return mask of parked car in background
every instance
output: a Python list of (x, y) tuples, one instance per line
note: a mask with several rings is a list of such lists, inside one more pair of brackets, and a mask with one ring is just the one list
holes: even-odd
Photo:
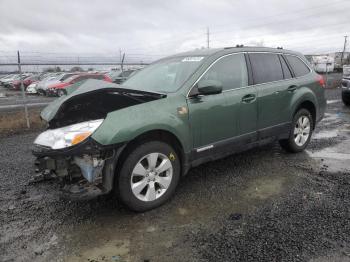
[(119, 71), (118, 71), (115, 73), (110, 74), (110, 76), (112, 80), (113, 83), (120, 84), (127, 80), (132, 74), (132, 73), (136, 71), (137, 70), (131, 69), (133, 70), (129, 69), (131, 70)]
[(80, 74), (79, 72), (76, 72), (72, 73), (54, 73), (48, 76), (43, 80), (39, 82), (36, 88), (38, 93), (42, 95), (46, 95), (47, 91), (47, 88), (51, 85), (60, 83), (64, 81), (68, 78), (72, 76)]
[(8, 82), (12, 81), (16, 78), (17, 74), (12, 74), (8, 75), (0, 79), (0, 85), (3, 86), (7, 85)]
[(341, 83), (342, 91), (342, 100), (345, 105), (350, 106), (350, 65), (344, 65), (343, 68), (343, 78)]
[[(37, 73), (36, 75), (32, 75), (27, 77), (23, 79), (23, 85), (25, 89), (31, 84), (38, 81), (39, 80), (39, 76)], [(20, 90), (21, 88), (21, 80), (16, 80), (12, 82), (12, 89), (16, 90)]]
[(52, 74), (49, 73), (42, 73), (38, 75), (38, 81), (34, 81), (30, 84), (28, 85), (26, 89), (26, 93), (30, 95), (38, 94), (37, 87), (40, 81), (41, 81), (46, 78), (50, 75)]
[(14, 86), (15, 84), (20, 87), (21, 80), (23, 80), (29, 76), (31, 75), (29, 74), (16, 74), (15, 76), (4, 83), (3, 86), (10, 89), (16, 90), (16, 88), (14, 88)]
[(126, 206), (133, 210), (141, 212), (157, 207), (166, 202), (174, 193), (181, 176), (186, 174), (190, 168), (231, 154), (276, 141), (286, 150), (293, 153), (301, 152), (307, 147), (316, 124), (322, 119), (326, 106), (324, 79), (315, 72), (302, 54), (288, 50), (256, 47), (229, 48), (197, 50), (168, 57), (150, 65), (120, 85), (93, 80), (88, 80), (71, 92), (70, 87), (68, 95), (55, 101), (43, 110), (40, 117), (48, 123), (48, 129), (36, 138), (33, 151), (41, 171), (59, 178), (63, 193), (74, 198), (89, 198), (113, 191)]
[(0, 78), (0, 86), (1, 84), (1, 79), (5, 79), (11, 76), (11, 74), (3, 74), (5, 75), (1, 75)]
[(26, 93), (31, 95), (36, 94), (38, 94), (38, 92), (36, 88), (38, 83), (39, 82), (35, 82), (31, 84), (26, 88)]
[(71, 85), (88, 79), (92, 79), (103, 80), (108, 82), (112, 82), (111, 78), (107, 75), (106, 74), (94, 73), (82, 73), (82, 74), (70, 76), (70, 77), (61, 82), (56, 83), (49, 86), (48, 87), (46, 92), (48, 96), (61, 96), (66, 94), (65, 88)]

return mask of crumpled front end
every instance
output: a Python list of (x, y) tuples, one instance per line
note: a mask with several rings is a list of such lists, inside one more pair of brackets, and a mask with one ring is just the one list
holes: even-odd
[[(41, 116), (48, 124), (48, 129), (39, 135), (34, 142), (33, 153), (37, 158), (36, 162), (38, 175), (36, 180), (47, 179), (57, 179), (61, 185), (62, 192), (71, 198), (82, 199), (90, 198), (110, 192), (113, 188), (113, 184), (116, 162), (127, 141), (116, 144), (102, 144), (92, 138), (94, 133), (106, 120), (107, 115), (111, 112), (125, 108), (165, 97), (161, 94), (132, 90), (121, 88), (117, 85), (103, 81), (95, 80), (88, 80), (79, 86), (74, 86), (68, 90), (68, 95), (57, 99), (42, 111)], [(107, 123), (104, 128), (108, 128), (109, 125), (115, 125), (119, 123)]]
[(37, 174), (34, 180), (40, 180), (53, 179), (57, 181), (60, 186), (60, 190), (63, 196), (72, 199), (89, 199), (101, 195), (109, 193), (112, 189), (116, 163), (115, 162), (120, 153), (123, 148), (124, 144), (114, 145), (111, 147), (102, 146), (91, 138), (89, 138), (79, 144), (68, 148), (60, 149), (53, 149), (49, 147), (35, 144), (33, 148), (33, 153), (37, 158), (36, 163), (36, 170)]

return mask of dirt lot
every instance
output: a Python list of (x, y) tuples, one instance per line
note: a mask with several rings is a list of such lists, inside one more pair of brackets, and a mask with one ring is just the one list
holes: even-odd
[(52, 181), (29, 185), (29, 179), (34, 175), (33, 166), (34, 159), (30, 152), (31, 144), (37, 133), (29, 133), (1, 138), (0, 165), (0, 261), (315, 261), (350, 261), (350, 109), (343, 106), (339, 99), (339, 89), (327, 90), (328, 105), (327, 114), (314, 133), (312, 141), (307, 151), (299, 154), (287, 154), (276, 144), (257, 149), (204, 165), (194, 169), (181, 181), (175, 197), (165, 205), (155, 210), (142, 214), (132, 213), (119, 206), (113, 197), (103, 197), (92, 201), (75, 202), (59, 199), (56, 186)]
[[(0, 137), (10, 136), (11, 135), (26, 132), (28, 132), (27, 128), (27, 124), (23, 110), (15, 110), (8, 112), (4, 113), (0, 113)], [(29, 108), (28, 113), (30, 123), (30, 127), (31, 131), (37, 130), (41, 130), (45, 128), (45, 122), (41, 120), (39, 116), (41, 109), (35, 108)]]

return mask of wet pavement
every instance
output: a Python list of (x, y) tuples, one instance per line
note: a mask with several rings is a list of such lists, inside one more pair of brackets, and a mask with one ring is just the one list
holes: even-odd
[(32, 165), (34, 160), (30, 152), (30, 146), (37, 133), (17, 135), (1, 139), (0, 164), (0, 261), (316, 261), (350, 261), (350, 110), (341, 103), (339, 89), (327, 90), (328, 108), (324, 119), (318, 126), (307, 150), (299, 154), (289, 154), (283, 151), (277, 143), (236, 155), (192, 169), (181, 181), (175, 196), (164, 206), (143, 214), (133, 213), (120, 206), (112, 195), (85, 202), (73, 202), (59, 199), (56, 185), (49, 181), (32, 185), (28, 181), (34, 174)]

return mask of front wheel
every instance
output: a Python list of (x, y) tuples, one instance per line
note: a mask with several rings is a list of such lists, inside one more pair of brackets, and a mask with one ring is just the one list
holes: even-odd
[(57, 94), (59, 97), (64, 96), (62, 95), (66, 95), (66, 94), (65, 90), (61, 89), (58, 89)]
[(140, 145), (132, 150), (125, 159), (115, 181), (116, 192), (120, 200), (130, 209), (139, 212), (143, 212), (158, 207), (167, 201), (174, 193), (180, 177), (180, 162), (176, 151), (169, 145), (163, 142), (157, 141), (151, 141)]
[(313, 127), (313, 120), (310, 112), (306, 109), (300, 109), (295, 115), (293, 119), (292, 126), (288, 139), (278, 141), (282, 147), (289, 152), (295, 153), (303, 151), (307, 146), (311, 138)]

